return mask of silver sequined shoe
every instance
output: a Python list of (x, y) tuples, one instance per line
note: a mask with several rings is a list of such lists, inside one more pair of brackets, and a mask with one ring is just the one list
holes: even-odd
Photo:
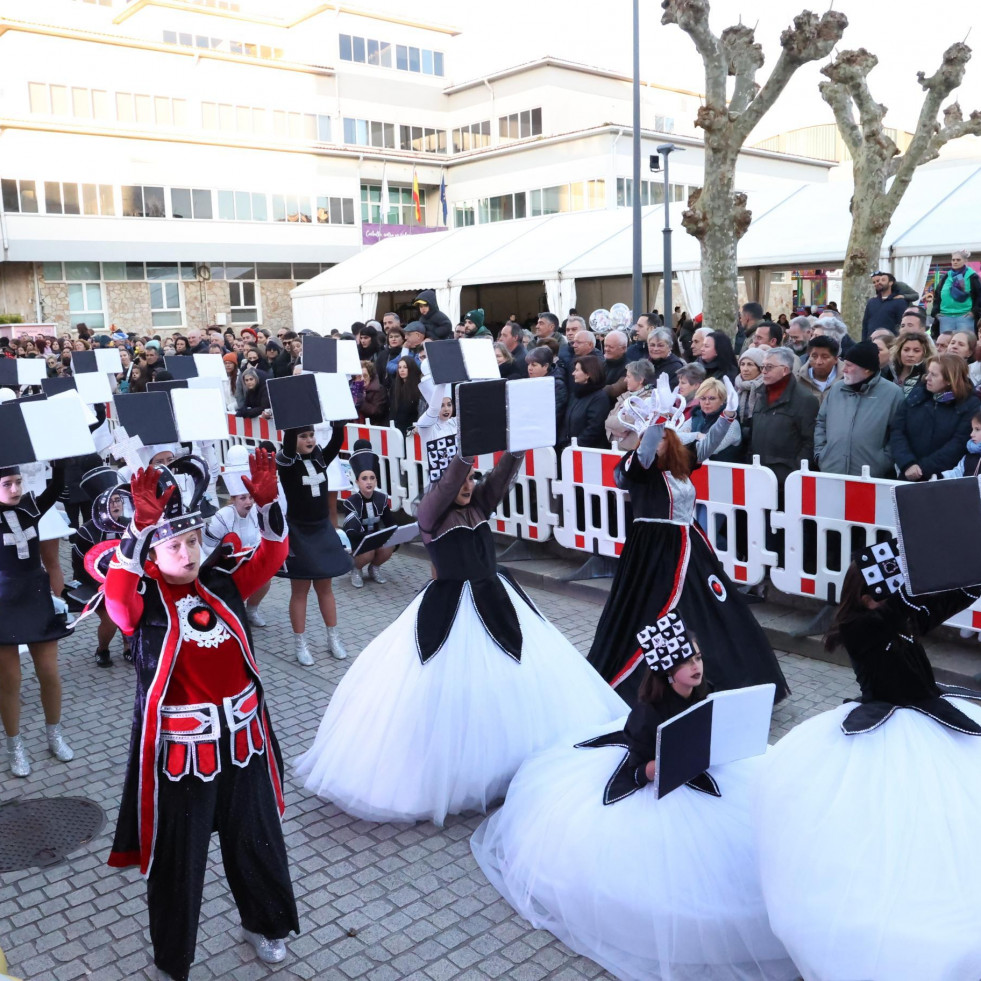
[(336, 659), (341, 660), (346, 659), (348, 655), (340, 638), (339, 629), (337, 626), (331, 627), (326, 627), (328, 649), (331, 655)]
[(30, 762), (21, 735), (7, 737), (7, 750), (9, 769), (14, 776), (21, 777), (28, 777), (31, 771)]
[(359, 589), (363, 587), (364, 584), (361, 570), (356, 567), (354, 567), (351, 572), (350, 577), (352, 586)]
[(57, 759), (62, 762), (70, 762), (74, 757), (74, 752), (65, 740), (61, 730), (61, 724), (46, 725), (46, 730), (48, 746), (50, 753)]
[(286, 957), (286, 951), (285, 942), (281, 939), (270, 939), (242, 928), (243, 939), (253, 947), (259, 959), (268, 964), (274, 964), (282, 962)]
[(294, 653), (297, 661), (301, 666), (309, 667), (314, 665), (314, 659), (306, 643), (305, 634), (298, 634), (294, 633)]
[(369, 564), (367, 572), (368, 578), (378, 584), (386, 584), (388, 581), (381, 573), (380, 567), (372, 564)]

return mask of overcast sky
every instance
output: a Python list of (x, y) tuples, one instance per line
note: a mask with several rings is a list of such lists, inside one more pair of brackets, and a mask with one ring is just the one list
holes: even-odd
[[(458, 81), (547, 54), (631, 73), (631, 0), (606, 0), (601, 4), (572, 4), (565, 0), (496, 0), (493, 4), (454, 0), (416, 0), (409, 9), (403, 0), (368, 0), (372, 7), (433, 20), (459, 27), (464, 33), (452, 47), (454, 80)], [(981, 106), (981, 7), (973, 3), (934, 6), (909, 0), (882, 3), (871, 0), (835, 0), (833, 6), (848, 15), (850, 25), (843, 37), (842, 48), (865, 47), (877, 55), (880, 62), (870, 79), (873, 96), (888, 106), (887, 125), (910, 129), (914, 125), (923, 95), (915, 76), (921, 70), (931, 75), (939, 65), (943, 50), (974, 28), (967, 42), (977, 48), (958, 97), (966, 113)], [(641, 0), (641, 78), (700, 91), (704, 90), (702, 65), (689, 38), (677, 26), (660, 26), (661, 9), (659, 0)], [(768, 59), (757, 78), (763, 80), (779, 52), (779, 34), (806, 5), (799, 0), (712, 0), (712, 27), (717, 32), (732, 23), (757, 24), (756, 35)], [(797, 126), (832, 121), (831, 112), (818, 94), (819, 65), (810, 65), (801, 70), (753, 136), (754, 141)]]

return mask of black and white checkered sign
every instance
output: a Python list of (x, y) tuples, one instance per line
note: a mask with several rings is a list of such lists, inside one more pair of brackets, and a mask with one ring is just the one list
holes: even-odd
[(875, 599), (881, 600), (898, 591), (904, 581), (903, 561), (896, 540), (892, 539), (869, 547), (861, 552), (858, 559), (858, 566), (864, 578), (866, 589)]
[(651, 669), (657, 672), (668, 672), (675, 666), (696, 654), (683, 621), (677, 612), (672, 611), (657, 620), (655, 624), (645, 626), (637, 635), (638, 642)]
[(457, 437), (454, 433), (426, 442), (426, 449), (428, 468), (428, 478), (431, 483), (439, 480), (443, 472), (455, 456), (457, 452)]

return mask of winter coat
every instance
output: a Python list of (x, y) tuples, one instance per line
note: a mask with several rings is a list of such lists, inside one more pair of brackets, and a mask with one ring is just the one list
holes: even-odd
[(388, 417), (388, 392), (384, 386), (377, 377), (372, 379), (365, 388), (363, 400), (360, 409), (360, 413), (364, 420), (373, 425), (383, 426), (387, 425)]
[(275, 358), (270, 361), (267, 356), (268, 369), (272, 376), (277, 378), (282, 377), (287, 377), (290, 373), (291, 355), (285, 351), (279, 341), (270, 338), (267, 342), (267, 349), (270, 345), (275, 348), (277, 352)]
[(908, 398), (921, 382), (926, 370), (926, 361), (913, 366), (905, 380), (901, 382), (895, 366), (891, 364), (882, 369), (882, 377), (898, 385), (901, 389), (905, 398)]
[(565, 417), (565, 440), (577, 439), (580, 446), (608, 449), (609, 445), (605, 433), (605, 422), (609, 409), (609, 399), (602, 387), (589, 384), (572, 384)]
[(639, 398), (648, 399), (652, 394), (653, 386), (644, 386), (636, 392), (629, 392), (625, 391), (618, 397), (613, 409), (609, 412), (605, 424), (605, 428), (608, 441), (622, 452), (629, 452), (636, 449), (639, 444), (639, 437), (636, 432), (625, 427), (619, 417), (620, 411), (630, 397), (634, 395)]
[(262, 412), (270, 407), (266, 383), (261, 379), (254, 389), (248, 389), (243, 386), (244, 395), (241, 407), (235, 413), (238, 417), (252, 418), (260, 416)]
[(663, 374), (667, 374), (669, 383), (672, 390), (677, 386), (677, 372), (683, 367), (685, 367), (685, 363), (677, 354), (670, 354), (665, 358), (657, 360), (650, 360), (655, 370), (655, 383)]
[(891, 430), (896, 415), (904, 401), (902, 389), (876, 373), (858, 389), (839, 381), (828, 390), (819, 410), (814, 432), (814, 455), (821, 472), (861, 476), (863, 466), (868, 466), (871, 478), (894, 477), (894, 467), (889, 447)]
[(781, 486), (789, 474), (799, 468), (802, 460), (810, 460), (813, 455), (814, 428), (818, 409), (818, 401), (812, 394), (804, 390), (791, 374), (785, 389), (771, 405), (765, 396), (755, 410), (751, 419), (749, 455), (760, 455), (761, 463), (773, 470)]
[(427, 339), (435, 340), (452, 338), (453, 326), (447, 315), (440, 310), (437, 303), (435, 291), (431, 290), (422, 290), (415, 299), (414, 304), (425, 303), (430, 307), (425, 317), (420, 317), (420, 322), (425, 328)]
[(843, 362), (839, 360), (836, 364), (833, 374), (830, 379), (830, 383), (822, 389), (816, 384), (809, 373), (810, 366), (807, 361), (803, 362), (795, 373), (797, 380), (804, 389), (815, 396), (820, 404), (834, 385), (842, 379)]
[[(717, 449), (710, 454), (710, 459), (720, 462), (735, 463), (742, 463), (745, 457), (744, 449), (741, 444), (742, 438), (741, 427), (736, 424), (731, 424)], [(700, 406), (696, 405), (693, 410), (689, 419), (681, 426), (681, 431), (706, 434), (722, 415), (722, 409), (710, 414), (705, 414)]]
[(964, 454), (964, 447), (971, 431), (971, 418), (981, 407), (981, 403), (973, 394), (959, 402), (937, 402), (933, 394), (922, 385), (917, 387), (903, 403), (896, 415), (890, 440), (890, 450), (901, 479), (910, 466), (918, 464), (925, 479), (954, 467)]
[(398, 361), (406, 352), (404, 346), (393, 348), (385, 346), (375, 358), (377, 376), (387, 388), (390, 388), (397, 367)]
[(868, 299), (863, 317), (862, 328), (862, 340), (868, 340), (873, 332), (879, 329), (887, 329), (894, 334), (898, 334), (899, 327), (903, 314), (910, 304), (906, 297), (899, 293), (894, 291), (889, 297), (884, 299), (874, 296)]

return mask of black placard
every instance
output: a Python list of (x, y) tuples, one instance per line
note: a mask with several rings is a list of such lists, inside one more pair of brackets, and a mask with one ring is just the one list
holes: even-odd
[(316, 371), (328, 373), (336, 373), (338, 369), (338, 344), (337, 339), (310, 333), (303, 336), (301, 361), (305, 371)]
[(69, 376), (58, 376), (42, 379), (41, 386), (43, 393), (47, 396), (54, 396), (66, 391), (75, 391), (77, 388), (74, 378)]
[(114, 401), (119, 423), (131, 437), (135, 436), (140, 438), (144, 445), (178, 442), (178, 434), (169, 395), (165, 392), (149, 392), (118, 394), (114, 397)]
[(711, 764), (711, 751), (713, 702), (706, 701), (699, 704), (693, 709), (662, 724), (658, 729), (657, 744), (657, 797), (662, 797), (681, 786), (708, 769)]
[(467, 457), (507, 450), (507, 411), (506, 380), (500, 379), (459, 384), (456, 391), (459, 451), (462, 456)]
[(460, 339), (448, 339), (436, 341), (426, 341), (424, 346), (432, 374), (433, 382), (437, 384), (445, 384), (461, 382), (469, 380), (469, 375), (463, 354)]
[(174, 389), (185, 389), (189, 387), (187, 379), (166, 379), (164, 380), (147, 382), (147, 393), (168, 393)]
[(909, 589), (913, 595), (939, 592), (944, 590), (978, 585), (981, 581), (981, 491), (977, 478), (968, 478), (903, 484), (895, 487), (894, 494), (899, 540), (904, 558)]
[(80, 352), (73, 352), (71, 358), (71, 366), (74, 374), (91, 373), (98, 371), (98, 368), (95, 351), (82, 351)]
[(35, 462), (36, 457), (20, 405), (13, 402), (0, 404), (0, 430), (3, 434), (0, 444), (0, 466), (6, 467)]
[(0, 357), (0, 387), (18, 388), (21, 384), (18, 376), (17, 359), (4, 357)]
[(284, 430), (316, 425), (324, 421), (315, 378), (313, 373), (267, 379), (267, 390), (276, 428)]
[(174, 379), (184, 380), (198, 377), (199, 372), (193, 356), (172, 355), (164, 359), (165, 370), (171, 373)]

